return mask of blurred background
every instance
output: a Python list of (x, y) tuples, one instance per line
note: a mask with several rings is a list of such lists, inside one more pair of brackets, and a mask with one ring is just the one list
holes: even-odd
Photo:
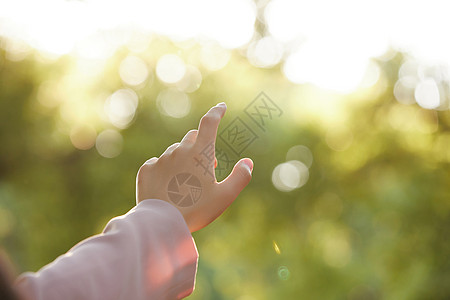
[[(140, 165), (149, 157), (156, 156), (194, 127), (209, 107), (224, 100), (229, 107), (219, 129), (220, 133), (238, 117), (254, 135), (252, 142), (236, 153), (220, 139), (220, 180), (240, 157), (251, 157), (255, 163), (253, 180), (223, 216), (194, 235), (200, 255), (196, 288), (190, 299), (450, 299), (450, 89), (450, 43), (448, 37), (450, 22), (446, 1), (367, 1), (213, 0), (123, 1), (1, 0), (0, 5), (0, 241), (19, 271), (36, 271), (86, 237), (100, 232), (110, 218), (127, 212), (135, 203), (135, 176)], [(249, 107), (259, 109), (260, 115), (247, 114)], [(263, 127), (250, 116), (264, 120)], [(266, 107), (278, 108), (276, 115)]]

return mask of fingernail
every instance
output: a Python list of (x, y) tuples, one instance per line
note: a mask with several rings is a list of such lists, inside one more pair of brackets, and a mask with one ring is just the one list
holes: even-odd
[(220, 102), (222, 103), (219, 103), (215, 106), (222, 106), (226, 107), (226, 103), (224, 102)]
[(252, 173), (253, 167), (253, 161), (251, 159), (247, 158), (243, 160), (243, 164), (249, 169), (250, 173)]

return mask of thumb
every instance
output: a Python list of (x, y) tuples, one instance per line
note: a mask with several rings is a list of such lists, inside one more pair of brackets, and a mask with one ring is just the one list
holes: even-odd
[(248, 184), (252, 178), (253, 162), (250, 158), (244, 158), (237, 162), (229, 176), (220, 183), (222, 189), (222, 193), (230, 197), (229, 201), (232, 202), (239, 194)]

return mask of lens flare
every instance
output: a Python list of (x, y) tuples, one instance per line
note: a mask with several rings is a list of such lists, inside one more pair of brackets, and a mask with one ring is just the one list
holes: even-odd
[(278, 277), (282, 280), (288, 280), (290, 277), (290, 273), (289, 269), (285, 266), (280, 266), (277, 273), (278, 273)]

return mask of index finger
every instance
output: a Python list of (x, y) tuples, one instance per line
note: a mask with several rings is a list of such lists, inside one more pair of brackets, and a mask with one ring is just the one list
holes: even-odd
[(196, 143), (199, 143), (200, 146), (205, 146), (211, 142), (215, 142), (218, 128), (220, 121), (224, 115), (227, 108), (226, 103), (222, 102), (213, 107), (204, 115), (200, 121)]

